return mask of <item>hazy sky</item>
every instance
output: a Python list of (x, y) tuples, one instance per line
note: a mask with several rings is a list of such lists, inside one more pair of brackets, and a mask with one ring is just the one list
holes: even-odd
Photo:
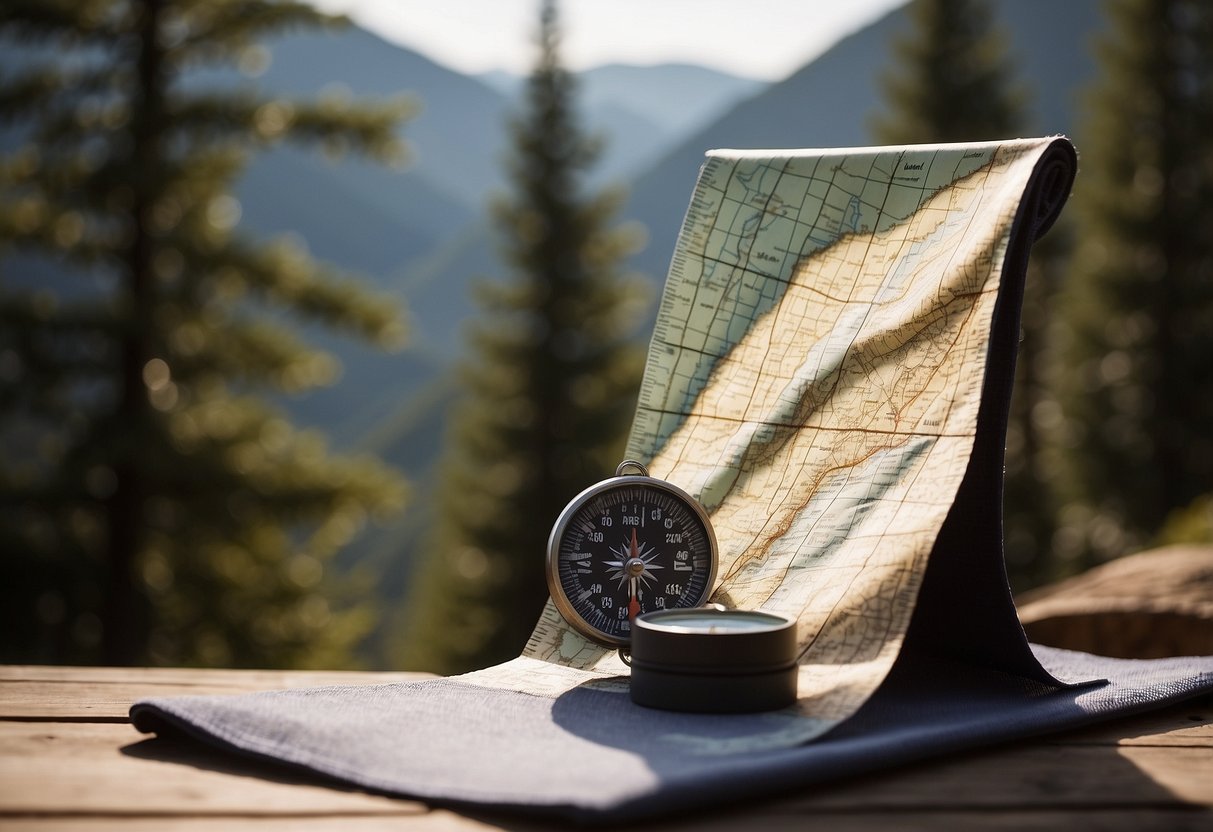
[[(560, 10), (564, 31), (563, 57), (566, 65), (576, 70), (611, 62), (642, 64), (688, 62), (719, 68), (740, 75), (773, 80), (783, 78), (844, 36), (873, 21), (906, 0), (562, 0)], [(313, 0), (322, 10), (347, 12), (359, 24), (454, 69), (469, 73), (501, 68), (523, 74), (532, 61), (538, 0)]]

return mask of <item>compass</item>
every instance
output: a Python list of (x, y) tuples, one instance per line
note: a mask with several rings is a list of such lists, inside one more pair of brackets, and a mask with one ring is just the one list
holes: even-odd
[(702, 606), (711, 591), (717, 564), (717, 543), (705, 510), (692, 497), (671, 483), (649, 476), (646, 467), (629, 459), (619, 465), (615, 476), (587, 488), (571, 501), (558, 518), (549, 539), (546, 568), (548, 586), (557, 609), (579, 633), (600, 644), (617, 647), (629, 644), (635, 619), (646, 612)]

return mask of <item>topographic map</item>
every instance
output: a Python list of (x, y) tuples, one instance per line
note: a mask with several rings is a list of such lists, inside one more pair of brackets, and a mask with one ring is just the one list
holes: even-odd
[[(976, 145), (833, 151), (713, 152), (700, 173), (663, 296), (628, 453), (693, 494), (709, 508), (721, 549), (714, 598), (741, 608), (766, 608), (796, 618), (800, 657), (797, 701), (780, 710), (725, 714), (654, 709), (631, 701), (628, 670), (614, 652), (587, 643), (548, 606), (521, 657), (465, 676), (224, 695), (156, 697), (135, 702), (130, 715), (138, 730), (209, 743), (212, 751), (239, 752), (250, 775), (259, 760), (274, 760), (373, 792), (430, 802), (492, 821), (505, 808), (551, 822), (628, 826), (663, 814), (686, 827), (727, 801), (820, 790), (833, 779), (996, 742), (1079, 726), (1196, 696), (1213, 688), (1213, 660), (1193, 657), (1131, 662), (1029, 644), (1017, 620), (1001, 557), (1001, 475), (1023, 285), (1031, 243), (1058, 217), (1074, 180), (1078, 159), (1068, 140), (1059, 138)], [(178, 743), (155, 740), (143, 756), (181, 758)], [(836, 806), (821, 817), (845, 826), (852, 816)], [(762, 818), (787, 812), (787, 802), (759, 808)]]
[[(766, 736), (736, 739), (745, 748), (801, 742), (818, 735), (854, 712), (882, 682), (901, 648), (931, 548), (960, 487), (973, 446), (995, 302), (1016, 216), (1053, 139), (997, 143), (826, 151), (712, 151), (702, 169), (675, 251), (655, 330), (627, 456), (648, 461), (651, 474), (672, 481), (699, 499), (711, 516), (721, 551), (714, 601), (736, 608), (771, 610), (797, 619), (800, 654), (799, 701)], [(463, 677), (464, 681), (555, 696), (581, 683), (625, 686), (627, 670), (612, 652), (582, 640), (549, 604), (521, 659)]]

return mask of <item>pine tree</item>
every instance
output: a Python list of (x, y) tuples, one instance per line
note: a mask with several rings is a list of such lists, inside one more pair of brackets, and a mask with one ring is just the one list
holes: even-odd
[(411, 623), (404, 631), (404, 664), (450, 674), (517, 656), (537, 619), (547, 595), (543, 566), (547, 536), (561, 508), (581, 489), (613, 472), (634, 406), (640, 374), (640, 353), (629, 338), (644, 307), (638, 284), (620, 273), (621, 258), (628, 253), (632, 236), (609, 225), (620, 198), (613, 191), (584, 197), (581, 183), (596, 154), (595, 143), (584, 135), (574, 114), (574, 79), (559, 65), (557, 11), (551, 1), (541, 7), (538, 61), (528, 82), (524, 114), (513, 123), (513, 152), (509, 167), (512, 195), (495, 205), (495, 216), (505, 236), (503, 254), (513, 273), (512, 280), (481, 285), (482, 316), (470, 339), (473, 357), (463, 376), (465, 394), (449, 436), (437, 526), (428, 562), (412, 594)]
[[(917, 0), (909, 6), (915, 28), (897, 44), (898, 70), (885, 76), (890, 113), (876, 122), (878, 141), (891, 144), (996, 140), (1025, 134), (1025, 96), (1014, 80), (1014, 69), (987, 3), (982, 0)], [(1069, 247), (1064, 223), (1034, 249), (1023, 298), (1021, 343), (1008, 428), (1004, 505), (1005, 553), (1012, 582), (1019, 586), (1037, 584), (1053, 574), (1051, 545), (1055, 524), (1047, 461), (1050, 438), (1040, 428), (1057, 409), (1047, 382), (1053, 358), (1049, 338), (1051, 311)]]
[(1054, 552), (1059, 499), (1055, 467), (1051, 461), (1056, 451), (1060, 409), (1053, 383), (1058, 369), (1056, 304), (1070, 264), (1074, 226), (1065, 214), (1055, 224), (1048, 235), (1034, 245), (1027, 270), (1021, 313), (1021, 334), (1006, 437), (1004, 488), (1004, 553), (1012, 586), (1016, 591), (1054, 581), (1065, 573)]
[(1213, 7), (1200, 0), (1118, 0), (1107, 5), (1111, 24), (1098, 53), (1103, 72), (1089, 99), (1089, 118), (1083, 129), (1083, 172), (1074, 207), (1084, 229), (1063, 308), (1069, 339), (1058, 392), (1064, 406), (1067, 444), (1061, 460), (1069, 489), (1058, 539), (1075, 569), (1149, 545), (1169, 516), (1213, 490), (1213, 243), (1213, 57)]
[(241, 82), (194, 82), (195, 72), (225, 70), (246, 59), (268, 35), (339, 22), (299, 3), (258, 0), (8, 0), (0, 11), (0, 49), (9, 52), (0, 92), (5, 151), (0, 162), (0, 428), (0, 544), (6, 576), (1, 592), (4, 661), (211, 663), (275, 666), (339, 662), (367, 623), (365, 610), (332, 608), (342, 600), (322, 594), (326, 558), (372, 513), (397, 507), (404, 488), (395, 473), (372, 461), (329, 456), (320, 435), (297, 430), (266, 403), (263, 393), (302, 390), (334, 376), (333, 359), (303, 343), (292, 323), (334, 327), (388, 346), (404, 334), (396, 308), (287, 241), (260, 243), (238, 229), (239, 204), (228, 192), (249, 152), (283, 141), (347, 148), (387, 159), (397, 156), (401, 105), (269, 99)]
[(893, 44), (897, 70), (884, 74), (883, 82), (890, 112), (876, 119), (874, 127), (879, 141), (892, 144), (978, 141), (1000, 139), (1014, 135), (1023, 124), (1022, 97), (1013, 80), (1013, 69), (987, 3), (982, 0), (914, 0), (908, 7), (914, 25), (910, 33)]

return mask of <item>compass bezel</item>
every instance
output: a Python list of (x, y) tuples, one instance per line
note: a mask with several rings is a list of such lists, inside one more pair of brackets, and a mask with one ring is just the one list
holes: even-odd
[(589, 486), (572, 499), (561, 512), (554, 525), (547, 544), (545, 572), (550, 595), (558, 612), (581, 635), (595, 643), (609, 647), (623, 647), (630, 644), (630, 638), (623, 638), (602, 630), (590, 623), (577, 611), (560, 581), (560, 548), (570, 523), (585, 506), (600, 495), (608, 491), (636, 486), (662, 491), (675, 499), (697, 518), (703, 527), (708, 547), (708, 572), (701, 597), (695, 599), (693, 604), (680, 605), (677, 609), (688, 609), (704, 605), (714, 589), (718, 562), (718, 546), (715, 533), (706, 510), (684, 490), (665, 480), (647, 475), (626, 474), (614, 476)]

